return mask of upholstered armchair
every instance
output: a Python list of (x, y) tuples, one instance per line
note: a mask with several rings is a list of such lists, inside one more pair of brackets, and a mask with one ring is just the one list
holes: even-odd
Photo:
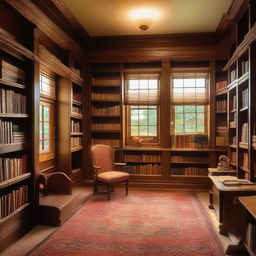
[(107, 185), (108, 195), (108, 200), (110, 200), (110, 194), (112, 190), (115, 183), (123, 182), (125, 183), (126, 193), (126, 197), (128, 194), (128, 186), (129, 174), (125, 172), (119, 171), (118, 172), (117, 168), (123, 167), (127, 164), (123, 163), (114, 163), (113, 158), (113, 151), (112, 147), (108, 145), (98, 144), (91, 147), (92, 160), (94, 171), (94, 194), (98, 192), (97, 191), (98, 183), (102, 183)]

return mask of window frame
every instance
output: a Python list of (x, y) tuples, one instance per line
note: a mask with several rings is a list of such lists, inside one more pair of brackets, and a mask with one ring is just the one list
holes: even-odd
[[(170, 131), (171, 135), (177, 135), (186, 134), (190, 135), (201, 134), (208, 134), (209, 132), (209, 104), (210, 106), (209, 99), (209, 93), (210, 85), (209, 76), (210, 76), (209, 72), (210, 72), (209, 68), (173, 68), (171, 71), (170, 82), (171, 80), (170, 86), (170, 90), (171, 94), (170, 101), (171, 102), (170, 107), (170, 121), (171, 119), (170, 126)], [(187, 73), (196, 74), (196, 73), (200, 74), (204, 73), (207, 74), (205, 79), (207, 80), (205, 87), (206, 89), (206, 94), (207, 100), (205, 104), (201, 103), (196, 104), (198, 103), (190, 104), (186, 102), (185, 102), (178, 104), (173, 103), (173, 80), (173, 76), (178, 73), (189, 74)], [(175, 106), (203, 106), (205, 107), (204, 114), (204, 132), (188, 132), (176, 133), (175, 130)], [(185, 121), (184, 124), (182, 125), (185, 125)], [(196, 75), (195, 78), (196, 80)], [(184, 111), (183, 114), (184, 116)]]
[[(39, 89), (40, 93), (39, 112), (39, 129), (38, 127), (39, 133), (39, 143), (38, 147), (39, 153), (39, 162), (42, 162), (56, 158), (55, 157), (55, 118), (56, 106), (55, 102), (56, 92), (56, 78), (52, 73), (44, 71), (44, 69), (40, 69), (40, 73), (39, 76), (40, 80), (39, 82), (40, 84)], [(50, 107), (49, 108), (49, 149), (47, 150), (40, 150), (40, 142), (42, 141), (40, 137), (40, 114), (41, 116), (40, 109), (41, 105)], [(55, 82), (51, 89), (52, 89), (50, 94), (46, 94), (41, 92), (41, 81), (42, 81), (41, 77), (42, 75)]]

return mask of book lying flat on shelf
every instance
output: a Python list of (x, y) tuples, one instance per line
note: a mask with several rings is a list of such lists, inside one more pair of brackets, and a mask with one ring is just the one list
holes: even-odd
[(223, 183), (225, 186), (229, 186), (240, 185), (255, 185), (255, 183), (253, 183), (248, 180), (224, 180)]

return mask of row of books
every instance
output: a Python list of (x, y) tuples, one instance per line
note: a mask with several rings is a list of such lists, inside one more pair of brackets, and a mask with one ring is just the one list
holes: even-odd
[(216, 102), (216, 108), (217, 112), (226, 112), (227, 110), (227, 100), (220, 100)]
[(243, 60), (241, 63), (241, 73), (242, 75), (248, 72), (249, 72), (249, 61), (247, 60)]
[(248, 98), (249, 95), (248, 92), (249, 94), (249, 90), (247, 87), (246, 89), (242, 91), (242, 95), (241, 102), (242, 108), (248, 107), (249, 96)]
[(255, 150), (256, 148), (256, 136), (254, 134), (252, 137), (252, 146)]
[(195, 176), (207, 176), (208, 174), (207, 169), (205, 168), (191, 167), (187, 167), (185, 168), (171, 168), (171, 174), (174, 175), (185, 175), (190, 176), (188, 175)]
[(118, 106), (101, 107), (93, 107), (92, 110), (92, 115), (99, 116), (115, 116), (120, 115), (120, 106), (116, 105)]
[(120, 124), (118, 123), (93, 123), (92, 125), (92, 129), (95, 130), (120, 130)]
[(230, 71), (230, 81), (231, 83), (236, 80), (236, 69), (234, 69)]
[(98, 144), (103, 144), (119, 147), (120, 145), (120, 140), (118, 139), (92, 139), (92, 143), (93, 145)]
[(92, 99), (95, 100), (120, 100), (120, 94), (118, 93), (119, 94), (115, 93), (116, 94), (112, 93), (113, 94), (105, 93), (92, 93)]
[(193, 136), (194, 135), (185, 135), (181, 134), (183, 135), (173, 135), (172, 144), (173, 142), (173, 147), (178, 148), (195, 148), (195, 143), (192, 142)]
[(3, 79), (14, 82), (22, 84), (25, 84), (25, 71), (20, 68), (10, 63), (5, 60), (2, 60), (1, 66), (2, 66), (1, 70), (2, 76)]
[(219, 90), (226, 87), (227, 85), (227, 81), (220, 81), (216, 83), (216, 90)]
[(245, 167), (243, 168), (248, 169), (249, 167), (249, 157), (248, 159), (249, 156), (247, 152), (244, 152), (242, 158), (242, 167)]
[(236, 128), (236, 121), (232, 121), (229, 123), (229, 127), (232, 128)]
[(251, 223), (248, 223), (247, 229), (246, 231), (245, 242), (255, 255), (256, 253), (256, 225)]
[(17, 188), (6, 194), (0, 196), (0, 220), (3, 219), (20, 208), (28, 202), (28, 186), (23, 186), (18, 188)]
[(0, 144), (5, 144), (21, 142), (25, 141), (25, 133), (19, 131), (19, 127), (18, 125), (14, 125), (13, 123), (8, 121), (4, 121), (0, 120)]
[(240, 142), (244, 143), (248, 143), (248, 123), (244, 123), (242, 126), (241, 136), (241, 140)]
[(81, 125), (79, 121), (71, 120), (71, 132), (81, 132)]
[(81, 107), (73, 106), (72, 107), (72, 112), (80, 114), (82, 114), (82, 108)]
[(236, 164), (236, 159), (237, 159), (236, 155), (236, 151), (231, 151), (230, 156), (230, 162), (234, 164)]
[(23, 174), (27, 172), (27, 157), (28, 156), (24, 155), (18, 158), (0, 158), (0, 182), (1, 182), (14, 178)]
[(216, 136), (216, 145), (219, 146), (227, 146), (228, 144), (228, 136)]
[(124, 161), (127, 162), (135, 162), (139, 161), (146, 162), (160, 162), (161, 160), (161, 155), (155, 154), (127, 154), (125, 155), (124, 156)]
[(201, 162), (208, 162), (209, 160), (209, 158), (207, 157), (191, 156), (184, 156), (178, 155), (176, 156), (171, 156), (171, 162), (175, 162), (179, 163), (186, 162), (194, 162), (192, 163)]
[(161, 165), (159, 164), (142, 164), (138, 165), (128, 165), (125, 167), (125, 171), (131, 174), (137, 174), (154, 175), (161, 175)]
[(96, 78), (92, 78), (92, 85), (103, 86), (117, 86), (121, 84), (121, 80), (119, 79), (106, 79)]
[(2, 88), (0, 90), (0, 113), (14, 113), (25, 114), (26, 112), (26, 96), (16, 92), (12, 90), (6, 90)]
[(233, 109), (230, 110), (235, 110), (236, 108), (236, 103), (237, 105), (236, 100), (236, 95), (233, 95), (231, 101), (231, 105), (229, 106)]
[(82, 138), (80, 137), (71, 137), (71, 148), (74, 148), (82, 146)]

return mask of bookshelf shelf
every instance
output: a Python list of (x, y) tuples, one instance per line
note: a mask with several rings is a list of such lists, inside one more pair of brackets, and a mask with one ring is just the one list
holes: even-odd
[(5, 113), (7, 114), (3, 113), (0, 113), (0, 118), (27, 118), (30, 116), (27, 114), (23, 114), (9, 113)]
[(90, 87), (94, 88), (98, 88), (96, 89), (103, 88), (101, 89), (112, 88), (121, 88), (121, 85), (93, 85)]
[(73, 136), (82, 136), (83, 134), (83, 132), (71, 132), (70, 135)]
[(236, 113), (237, 110), (235, 109), (233, 109), (228, 112), (230, 113)]
[(83, 105), (82, 102), (78, 101), (73, 99), (72, 102), (74, 105), (81, 106)]
[(240, 112), (247, 111), (248, 110), (248, 106), (246, 106), (244, 107), (239, 110)]
[(248, 173), (249, 173), (249, 169), (242, 166), (238, 167), (245, 172)]
[(71, 113), (71, 118), (80, 119), (82, 120), (83, 119), (83, 115), (78, 113), (72, 112)]
[(241, 76), (238, 80), (238, 85), (240, 85), (249, 80), (249, 72), (247, 72)]
[(122, 131), (118, 130), (92, 130), (93, 133), (119, 133)]
[(236, 89), (237, 84), (237, 80), (235, 80), (232, 82), (227, 86), (228, 90), (229, 91), (234, 89), (235, 87)]
[(26, 86), (22, 84), (16, 83), (11, 81), (5, 80), (7, 79), (0, 78), (0, 84), (11, 87), (16, 88), (17, 88), (25, 90), (26, 88)]
[(237, 166), (236, 163), (230, 162), (230, 166), (231, 165), (236, 167)]
[(79, 146), (81, 147), (77, 147), (71, 148), (71, 152), (75, 152), (83, 150), (83, 146)]
[(93, 115), (90, 117), (95, 118), (99, 118), (112, 119), (110, 118), (120, 119), (120, 116), (118, 115)]
[(92, 102), (95, 103), (120, 103), (120, 99), (92, 99)]
[(161, 161), (129, 161), (125, 160), (125, 163), (132, 164), (161, 164)]
[(237, 147), (237, 145), (232, 144), (234, 145), (229, 145), (230, 148), (236, 149)]
[(225, 87), (216, 91), (216, 96), (222, 96), (226, 94), (227, 94), (227, 88)]
[(18, 176), (12, 179), (10, 179), (6, 181), (1, 182), (0, 185), (0, 189), (2, 189), (12, 185), (18, 183), (31, 177), (31, 173), (25, 173), (25, 174)]
[(24, 150), (28, 148), (28, 143), (24, 142), (20, 142), (20, 143), (2, 144), (0, 144), (0, 154), (10, 153), (12, 152)]
[(4, 218), (0, 220), (0, 225), (1, 225), (9, 219), (18, 214), (19, 214), (25, 210), (30, 204), (31, 203), (27, 203), (15, 211)]
[(210, 163), (208, 162), (201, 162), (199, 161), (195, 162), (191, 161), (187, 161), (179, 162), (172, 161), (169, 163), (174, 164), (186, 164), (201, 165), (207, 165)]
[(227, 114), (227, 111), (217, 111), (216, 114)]
[(248, 150), (249, 146), (248, 147), (248, 143), (241, 143), (243, 144), (239, 143), (239, 147), (240, 149), (244, 149)]

